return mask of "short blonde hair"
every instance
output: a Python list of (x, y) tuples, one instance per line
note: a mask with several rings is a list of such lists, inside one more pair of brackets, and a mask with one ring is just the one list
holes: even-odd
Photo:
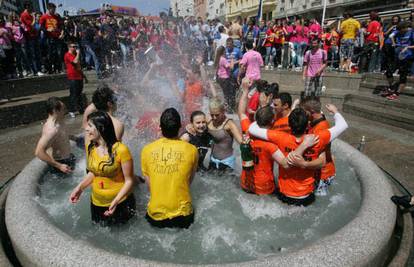
[(225, 107), (223, 102), (217, 97), (214, 97), (210, 99), (209, 104), (209, 108), (210, 110), (215, 109), (219, 109), (221, 111), (225, 111)]

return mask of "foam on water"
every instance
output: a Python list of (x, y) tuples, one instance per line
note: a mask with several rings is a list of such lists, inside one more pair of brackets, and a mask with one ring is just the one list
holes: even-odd
[[(191, 187), (193, 202), (195, 210), (195, 223), (187, 230), (171, 229), (159, 229), (151, 227), (144, 218), (149, 195), (146, 185), (139, 184), (134, 193), (136, 197), (138, 214), (127, 224), (119, 227), (103, 228), (92, 224), (90, 218), (90, 203), (88, 190), (83, 193), (80, 203), (73, 205), (67, 200), (71, 190), (81, 181), (85, 168), (85, 161), (82, 157), (83, 152), (79, 150), (76, 154), (80, 159), (73, 176), (63, 179), (50, 174), (46, 175), (39, 187), (39, 196), (36, 200), (46, 211), (54, 224), (75, 238), (85, 240), (96, 246), (130, 256), (159, 261), (194, 264), (222, 263), (246, 261), (300, 248), (336, 231), (352, 219), (357, 212), (361, 201), (359, 183), (354, 174), (343, 161), (337, 161), (337, 178), (329, 190), (329, 196), (319, 197), (314, 204), (306, 208), (287, 206), (272, 196), (259, 196), (245, 193), (240, 189), (238, 176), (234, 174), (219, 175), (214, 173), (203, 173), (196, 176)], [(130, 146), (134, 156), (136, 169), (139, 169), (138, 150)]]

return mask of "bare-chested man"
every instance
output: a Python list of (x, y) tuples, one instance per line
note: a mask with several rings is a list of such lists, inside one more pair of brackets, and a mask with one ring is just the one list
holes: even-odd
[(64, 121), (64, 117), (66, 109), (64, 103), (56, 97), (52, 97), (47, 100), (47, 108), (48, 118), (42, 129), (42, 134), (37, 144), (35, 155), (41, 160), (49, 164), (56, 171), (64, 173), (69, 173), (73, 170), (75, 159), (71, 151), (69, 140)]
[(89, 114), (98, 110), (102, 111), (107, 112), (112, 120), (114, 127), (116, 136), (119, 141), (121, 141), (124, 133), (124, 123), (117, 119), (113, 114), (116, 110), (116, 98), (114, 93), (112, 89), (107, 86), (102, 86), (95, 91), (92, 98), (92, 102), (86, 109), (83, 115), (82, 126), (84, 129), (87, 125), (87, 118)]

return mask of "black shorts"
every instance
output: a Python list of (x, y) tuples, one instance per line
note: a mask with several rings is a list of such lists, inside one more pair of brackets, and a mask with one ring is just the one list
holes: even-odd
[[(74, 167), (75, 169), (76, 157), (71, 153), (67, 159), (55, 160), (58, 162), (62, 164), (65, 164), (69, 166), (73, 171)], [(61, 177), (66, 176), (66, 174), (62, 172), (58, 169), (54, 167), (50, 166), (50, 172), (53, 174), (61, 175), (63, 176)]]
[(308, 197), (301, 199), (300, 199), (293, 198), (286, 196), (279, 191), (279, 187), (275, 190), (275, 194), (278, 199), (285, 203), (289, 205), (303, 206), (307, 206), (311, 204), (315, 201), (315, 197), (314, 193), (311, 193)]
[(194, 213), (191, 214), (186, 216), (179, 216), (171, 219), (167, 219), (158, 221), (151, 218), (147, 213), (145, 217), (146, 219), (152, 226), (160, 228), (188, 228), (194, 221)]
[(131, 193), (124, 201), (118, 204), (114, 213), (112, 216), (105, 216), (104, 214), (108, 209), (108, 207), (104, 207), (96, 206), (91, 202), (91, 218), (93, 222), (101, 225), (102, 226), (110, 226), (115, 225), (124, 224), (135, 215), (136, 211), (136, 203), (134, 195)]

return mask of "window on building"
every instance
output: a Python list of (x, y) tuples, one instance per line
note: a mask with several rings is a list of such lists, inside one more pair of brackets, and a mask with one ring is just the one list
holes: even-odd
[(289, 8), (293, 8), (294, 4), (294, 0), (290, 0), (289, 4), (290, 2), (289, 7)]

